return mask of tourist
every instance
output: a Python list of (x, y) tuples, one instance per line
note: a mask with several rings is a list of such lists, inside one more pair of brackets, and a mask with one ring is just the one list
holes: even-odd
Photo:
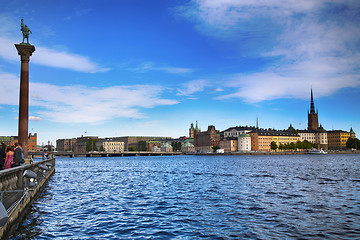
[(3, 170), (5, 165), (6, 153), (6, 145), (4, 143), (0, 143), (0, 170)]
[(7, 169), (11, 168), (14, 163), (14, 151), (13, 147), (8, 146), (6, 150), (6, 156), (5, 165), (5, 169)]
[(24, 165), (25, 161), (24, 160), (24, 152), (22, 146), (21, 142), (20, 144), (19, 142), (19, 146), (21, 150), (21, 160), (20, 165)]
[(13, 167), (20, 166), (22, 162), (23, 163), (24, 163), (23, 154), (22, 147), (21, 149), (21, 144), (17, 143), (15, 143), (15, 148), (16, 146), (14, 153), (14, 162)]

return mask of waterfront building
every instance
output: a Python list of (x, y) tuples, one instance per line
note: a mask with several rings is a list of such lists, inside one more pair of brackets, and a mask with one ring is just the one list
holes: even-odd
[(181, 150), (184, 153), (193, 153), (195, 152), (195, 148), (193, 144), (191, 142), (187, 141), (182, 145)]
[(268, 152), (272, 151), (271, 148), (271, 142), (276, 142), (278, 147), (281, 144), (285, 145), (286, 144), (295, 143), (300, 140), (300, 136), (296, 133), (287, 131), (282, 131), (270, 130), (272, 131), (264, 130), (260, 129), (249, 133), (251, 137), (251, 149), (254, 151), (261, 151)]
[(89, 140), (98, 140), (98, 137), (96, 136), (83, 136), (76, 138), (73, 151), (78, 152), (86, 152), (86, 147)]
[(161, 148), (159, 146), (155, 145), (153, 145), (151, 149), (152, 152), (161, 152)]
[(195, 150), (198, 152), (211, 152), (213, 151), (212, 147), (216, 146), (220, 146), (220, 135), (219, 131), (215, 129), (215, 126), (211, 125), (209, 125), (207, 131), (201, 132), (195, 132), (194, 141)]
[(123, 153), (124, 151), (124, 142), (113, 141), (112, 139), (101, 139), (95, 143), (97, 149), (101, 151), (102, 150), (103, 150), (107, 153)]
[(11, 137), (9, 136), (0, 136), (0, 143), (3, 143), (7, 145), (8, 146), (9, 146), (11, 141)]
[(161, 152), (173, 152), (173, 148), (169, 143), (165, 142), (161, 144)]
[(318, 145), (319, 147), (320, 148), (326, 150), (328, 149), (328, 135), (326, 130), (320, 124), (320, 126), (317, 130), (313, 131), (305, 130), (297, 130), (298, 133), (300, 137), (300, 141), (307, 141)]
[(352, 138), (356, 138), (356, 135), (351, 126), (350, 131), (350, 137)]
[(227, 137), (229, 138), (225, 138), (221, 140), (220, 141), (220, 149), (223, 149), (225, 153), (226, 152), (236, 152), (238, 149), (238, 138), (234, 137)]
[[(37, 133), (32, 134), (30, 133), (29, 132), (28, 139), (28, 151), (37, 151)], [(0, 142), (2, 142), (8, 146), (14, 146), (18, 141), (18, 136), (0, 136)]]
[(56, 147), (57, 151), (73, 151), (74, 148), (75, 150), (74, 144), (75, 146), (76, 140), (76, 138), (73, 138), (69, 139), (57, 139), (56, 142)]
[(246, 152), (251, 151), (251, 136), (249, 134), (245, 133), (238, 136), (238, 151), (241, 152)]
[(249, 133), (250, 137), (251, 135), (251, 150), (255, 151), (259, 151), (270, 152), (271, 150), (270, 143), (271, 145), (272, 140), (272, 136), (267, 134), (263, 131), (254, 131)]
[(227, 129), (222, 132), (223, 133), (223, 137), (226, 138), (232, 137), (236, 137), (236, 138), (243, 134), (246, 134), (257, 129), (256, 127), (250, 126), (237, 126), (235, 127), (231, 127)]
[(350, 136), (351, 135), (350, 132), (348, 132), (341, 130), (332, 130), (334, 131), (329, 131), (327, 132), (328, 138), (328, 148), (332, 150), (342, 150), (346, 149), (346, 143)]
[(32, 134), (30, 133), (29, 132), (28, 141), (28, 151), (37, 151), (37, 133)]
[(318, 113), (317, 109), (315, 112), (315, 107), (313, 95), (313, 91), (311, 88), (311, 91), (310, 109), (308, 112), (308, 128), (305, 130), (296, 130), (292, 127), (291, 123), (288, 130), (291, 131), (296, 132), (298, 133), (300, 137), (300, 141), (305, 141), (305, 140), (314, 144), (316, 144), (322, 149), (327, 150), (328, 148), (328, 140), (327, 131), (323, 128), (321, 123), (319, 127), (318, 117)]
[(195, 132), (199, 132), (202, 130), (198, 127), (198, 123), (196, 120), (196, 124), (195, 128), (193, 123), (191, 123), (189, 130), (189, 138), (194, 138)]
[[(139, 142), (142, 141), (147, 141), (151, 140), (158, 141), (163, 141), (167, 139), (171, 139), (171, 137), (164, 137), (146, 136), (124, 136), (122, 137), (117, 137), (111, 138), (115, 141), (122, 142), (124, 142), (125, 146), (125, 151), (128, 151), (129, 147), (131, 146), (136, 148)], [(152, 149), (150, 148), (149, 148), (147, 149)]]
[(155, 152), (160, 151), (161, 145), (161, 141), (149, 140), (147, 142), (146, 140), (147, 148), (147, 149), (154, 152), (153, 148), (154, 150), (155, 148)]

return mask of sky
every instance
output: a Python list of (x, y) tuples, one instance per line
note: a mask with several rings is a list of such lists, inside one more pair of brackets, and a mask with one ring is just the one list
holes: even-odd
[(352, 126), (358, 137), (360, 129), (360, 1), (354, 0), (177, 0), (170, 1), (160, 0), (117, 0), (97, 1), (93, 0), (61, 1), (38, 1), (10, 0), (0, 2), (0, 136), (16, 136), (18, 131), (18, 116), (20, 69), (21, 62), (14, 45), (23, 41), (20, 28), (21, 18), (31, 31), (29, 41), (37, 49), (30, 58), (30, 83), (29, 132), (38, 134), (38, 144), (56, 143), (56, 139), (90, 136), (108, 137), (121, 136), (163, 136), (175, 138), (188, 135), (189, 124), (197, 122), (203, 131), (211, 124), (221, 131), (234, 126), (255, 126), (257, 118), (261, 128), (287, 129), (291, 123), (297, 129), (307, 129), (307, 113), (310, 107), (310, 92), (313, 88), (315, 105), (319, 114), (319, 123), (327, 130), (342, 130), (349, 131)]

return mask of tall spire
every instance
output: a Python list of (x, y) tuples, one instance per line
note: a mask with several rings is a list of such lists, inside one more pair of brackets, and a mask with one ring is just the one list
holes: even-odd
[(315, 114), (315, 109), (313, 97), (313, 92), (311, 87), (311, 103), (310, 110), (310, 114)]

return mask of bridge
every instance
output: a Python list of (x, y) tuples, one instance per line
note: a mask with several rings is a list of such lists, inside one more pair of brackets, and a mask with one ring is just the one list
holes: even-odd
[[(61, 151), (54, 151), (50, 153), (55, 157), (57, 156), (74, 157), (114, 157), (135, 156), (166, 156), (177, 155), (181, 155), (184, 153), (180, 152), (162, 152), (140, 151), (136, 151), (114, 152), (115, 153), (107, 152), (95, 151), (83, 152)], [(29, 157), (33, 158), (42, 156), (42, 152), (38, 151), (35, 152), (29, 151), (28, 154)]]

